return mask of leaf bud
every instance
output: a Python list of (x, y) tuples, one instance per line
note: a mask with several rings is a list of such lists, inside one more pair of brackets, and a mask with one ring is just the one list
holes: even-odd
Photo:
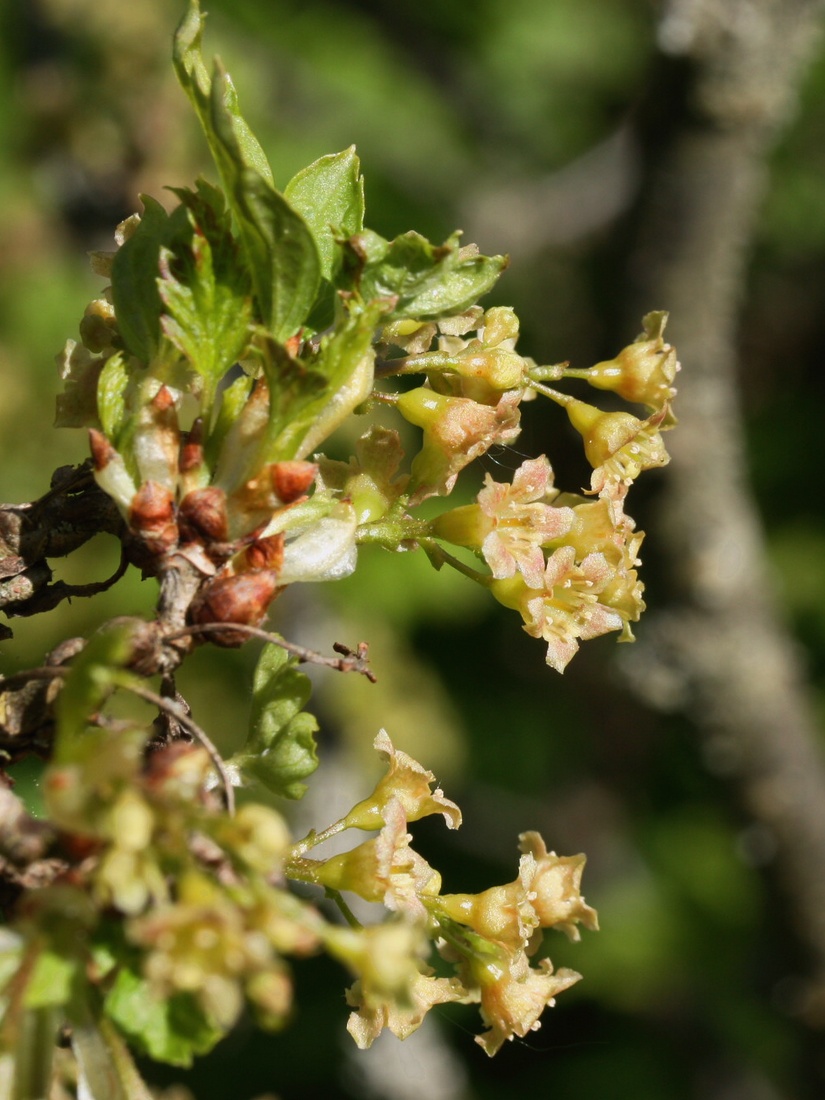
[[(190, 605), (189, 618), (193, 623), (235, 623), (256, 626), (264, 619), (270, 604), (278, 592), (278, 573), (273, 570), (256, 570), (233, 575), (222, 574), (206, 582)], [(226, 630), (214, 633), (213, 641), (217, 645), (230, 648), (241, 646), (249, 638), (245, 633)]]
[(209, 542), (213, 541), (222, 542), (228, 538), (228, 526), (225, 491), (215, 486), (210, 486), (205, 488), (193, 490), (185, 495), (179, 506), (179, 519), (182, 537), (186, 539), (197, 539)]

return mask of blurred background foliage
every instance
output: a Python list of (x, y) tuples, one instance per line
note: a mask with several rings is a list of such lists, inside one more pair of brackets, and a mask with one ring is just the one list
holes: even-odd
[[(276, 608), (275, 625), (306, 644), (370, 640), (378, 685), (325, 674), (316, 679), (327, 759), (305, 809), (322, 826), (334, 800), (367, 788), (360, 774), (379, 726), (431, 768), (465, 810), (465, 827), (454, 837), (425, 822), (415, 828), (421, 849), (444, 872), (446, 889), (471, 890), (513, 878), (518, 831), (537, 827), (558, 852), (587, 852), (586, 895), (600, 911), (603, 930), (578, 944), (548, 943), (553, 960), (585, 974), (529, 1041), (510, 1045), (491, 1063), (471, 1040), (474, 1018), (458, 1008), (439, 1017), (439, 1032), (408, 1052), (389, 1038), (364, 1057), (344, 1034), (346, 976), (320, 959), (297, 968), (298, 1017), (286, 1034), (262, 1037), (244, 1026), (190, 1074), (149, 1067), (157, 1084), (185, 1083), (199, 1099), (277, 1096), (481, 1098), (532, 1094), (645, 1100), (814, 1098), (825, 1090), (825, 1044), (794, 1020), (795, 988), (803, 965), (771, 878), (772, 839), (733, 806), (719, 763), (703, 753), (687, 718), (646, 713), (624, 689), (619, 652), (609, 638), (588, 644), (561, 679), (543, 665), (543, 648), (460, 577), (434, 574), (424, 559), (365, 552), (355, 576), (322, 592), (290, 592)], [(439, 241), (459, 226), (487, 252), (507, 251), (514, 261), (489, 302), (514, 305), (524, 322), (520, 349), (543, 363), (569, 359), (581, 367), (613, 354), (636, 334), (639, 321), (622, 313), (629, 231), (646, 161), (632, 124), (644, 111), (657, 59), (653, 0), (439, 0), (211, 0), (206, 53), (219, 53), (236, 80), (244, 112), (263, 141), (279, 184), (315, 157), (356, 143), (366, 175), (368, 224), (388, 237), (412, 227)], [(86, 250), (111, 247), (113, 226), (137, 207), (137, 194), (189, 183), (207, 164), (205, 146), (172, 75), (169, 40), (184, 5), (167, 0), (4, 0), (0, 19), (0, 499), (17, 502), (41, 495), (55, 466), (84, 460), (87, 445), (79, 432), (49, 430), (59, 383), (53, 359), (100, 285), (87, 268)], [(825, 514), (811, 475), (823, 465), (821, 350), (825, 339), (825, 55), (809, 73), (799, 113), (774, 157), (742, 308), (742, 383), (754, 480), (787, 613), (804, 650), (821, 706), (825, 704)], [(65, 605), (44, 620), (18, 621), (3, 671), (38, 663), (50, 646), (115, 614), (151, 611), (155, 590), (133, 571), (105, 596)], [(241, 736), (253, 654), (202, 650), (183, 674), (181, 687), (212, 734), (228, 748)], [(565, 488), (585, 483), (582, 462), (560, 416), (532, 406), (518, 447), (488, 457), (485, 468), (505, 480), (525, 454), (548, 452)], [(115, 569), (117, 547), (103, 536), (58, 570), (66, 580), (97, 580)], [(656, 474), (631, 511), (647, 527), (657, 503)], [(657, 605), (656, 546), (649, 540), (646, 557), (649, 603)]]

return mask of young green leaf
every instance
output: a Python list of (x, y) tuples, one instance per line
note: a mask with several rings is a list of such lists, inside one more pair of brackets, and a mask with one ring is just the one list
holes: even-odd
[(127, 419), (127, 390), (131, 377), (123, 355), (118, 352), (108, 358), (100, 373), (97, 385), (97, 406), (98, 416), (104, 432), (111, 442), (117, 445), (121, 431)]
[(122, 339), (127, 350), (145, 363), (151, 362), (158, 350), (161, 336), (160, 323), (162, 305), (157, 283), (162, 248), (174, 248), (181, 233), (186, 234), (188, 227), (186, 211), (181, 205), (170, 216), (157, 201), (149, 196), (140, 196), (145, 208), (135, 232), (115, 253), (112, 268), (112, 298)]
[(284, 196), (293, 208), (304, 218), (314, 237), (321, 263), (321, 273), (324, 279), (331, 281), (336, 267), (337, 239), (349, 237), (363, 230), (364, 212), (364, 186), (359, 159), (353, 145), (342, 152), (322, 157), (300, 171), (285, 187)]
[(165, 248), (160, 251), (161, 276), (157, 284), (166, 311), (161, 318), (161, 330), (203, 380), (203, 406), (210, 409), (220, 379), (242, 354), (247, 343), (251, 312), (250, 286), (245, 270), (239, 259), (239, 249), (232, 235), (220, 192), (202, 184), (197, 192), (177, 191), (188, 211), (193, 230), (190, 247), (179, 249), (177, 255)]
[(275, 346), (274, 353), (263, 361), (271, 393), (276, 395), (271, 405), (270, 426), (264, 446), (265, 462), (308, 456), (371, 394), (374, 376), (374, 355), (372, 340), (376, 325), (392, 304), (386, 300), (378, 300), (363, 306), (354, 306), (346, 318), (336, 326), (333, 332), (322, 340), (318, 352), (306, 363), (290, 360)]
[(239, 168), (232, 192), (232, 198), (246, 252), (253, 284), (262, 319), (276, 340), (284, 341), (294, 334), (306, 320), (315, 301), (320, 283), (320, 261), (313, 237), (305, 222), (283, 197), (260, 176), (250, 169)]
[(318, 728), (316, 718), (303, 710), (311, 692), (309, 679), (295, 668), (296, 659), (289, 656), (283, 648), (274, 644), (264, 647), (254, 675), (252, 713), (250, 719), (250, 734), (244, 749), (230, 760), (248, 778), (256, 779), (269, 790), (284, 797), (295, 799), (302, 797), (307, 787), (302, 781), (314, 771), (318, 764), (314, 735)]
[(150, 985), (134, 970), (126, 966), (121, 966), (104, 1002), (104, 1012), (139, 1051), (158, 1061), (181, 1067), (190, 1066), (195, 1056), (208, 1053), (224, 1034), (209, 1021), (193, 995), (188, 993), (175, 993), (162, 999), (154, 995)]
[(196, 0), (191, 0), (189, 10), (179, 28), (175, 40), (174, 60), (178, 77), (193, 103), (202, 124), (230, 206), (238, 224), (261, 317), (277, 341), (288, 339), (305, 321), (315, 300), (321, 277), (321, 263), (312, 233), (302, 218), (273, 186), (272, 174), (261, 147), (240, 114), (234, 84), (217, 61), (210, 77), (201, 55), (203, 19)]
[[(226, 190), (230, 191), (235, 169), (225, 163), (227, 154), (223, 142), (219, 140), (213, 128), (211, 103), (212, 80), (203, 62), (201, 43), (205, 19), (200, 10), (198, 0), (190, 0), (189, 8), (174, 36), (173, 61), (179, 81), (192, 102), (200, 121)], [(222, 88), (225, 111), (234, 135), (233, 145), (237, 148), (241, 162), (254, 170), (274, 188), (274, 183), (270, 166), (262, 148), (238, 110), (237, 93), (227, 75)]]
[(397, 297), (396, 304), (388, 320), (406, 317), (428, 320), (460, 312), (470, 306), (491, 289), (507, 265), (507, 258), (502, 256), (486, 257), (471, 248), (459, 248), (459, 234), (454, 234), (442, 246), (435, 246), (417, 232), (408, 232), (389, 242), (383, 242), (373, 233), (360, 234), (350, 241), (350, 247), (359, 261), (354, 274), (355, 282), (364, 300), (383, 297)]

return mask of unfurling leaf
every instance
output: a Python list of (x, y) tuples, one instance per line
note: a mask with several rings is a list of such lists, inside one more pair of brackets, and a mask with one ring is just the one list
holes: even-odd
[(292, 207), (304, 218), (314, 237), (321, 263), (321, 275), (331, 282), (335, 267), (336, 240), (346, 238), (362, 231), (364, 222), (364, 184), (355, 147), (351, 147), (337, 154), (321, 157), (298, 173), (286, 186), (284, 195)]
[(435, 319), (465, 310), (491, 289), (509, 262), (505, 256), (484, 257), (472, 247), (459, 248), (459, 234), (453, 234), (442, 246), (435, 246), (414, 230), (387, 242), (370, 230), (350, 238), (349, 246), (354, 258), (354, 281), (364, 299), (396, 297), (397, 301), (388, 319), (408, 317), (422, 320)]
[(255, 671), (249, 737), (242, 751), (234, 756), (229, 763), (238, 766), (245, 777), (256, 780), (270, 791), (294, 800), (303, 796), (306, 787), (302, 780), (314, 772), (318, 764), (314, 735), (318, 728), (316, 718), (303, 710), (311, 692), (309, 677), (295, 669), (296, 660), (277, 644), (264, 647)]

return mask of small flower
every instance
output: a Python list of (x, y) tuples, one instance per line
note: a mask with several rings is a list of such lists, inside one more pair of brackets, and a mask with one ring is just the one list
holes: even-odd
[[(588, 370), (580, 372), (594, 387), (615, 392), (626, 400), (642, 404), (654, 411), (669, 407), (676, 393), (672, 384), (679, 369), (675, 348), (664, 341), (663, 335), (668, 316), (666, 312), (654, 312), (646, 315), (643, 321), (644, 331), (634, 342), (623, 349), (614, 359), (598, 363)], [(668, 417), (661, 427), (672, 427), (676, 421), (669, 412)]]
[(518, 877), (511, 883), (490, 888), (477, 894), (456, 894), (440, 895), (430, 904), (433, 911), (470, 928), (485, 940), (505, 949), (508, 955), (522, 951), (526, 948), (539, 922), (531, 902), (530, 878), (532, 869), (523, 859), (520, 863)]
[(511, 390), (502, 394), (495, 405), (488, 405), (463, 397), (453, 397), (437, 393), (429, 387), (421, 387), (399, 395), (397, 407), (406, 420), (424, 429), (424, 445), (412, 464), (412, 503), (416, 504), (433, 495), (446, 495), (451, 491), (461, 470), (494, 445), (513, 443), (519, 433), (519, 393)]
[(542, 927), (552, 927), (564, 932), (571, 940), (578, 941), (581, 936), (576, 924), (581, 923), (590, 930), (598, 930), (598, 917), (596, 911), (586, 904), (580, 893), (580, 883), (586, 860), (586, 856), (560, 857), (553, 852), (548, 852), (541, 835), (533, 830), (520, 834), (520, 850), (526, 855), (522, 856), (529, 879), (529, 889), (532, 896), (531, 902)]
[(235, 1022), (243, 1006), (243, 984), (246, 979), (269, 969), (273, 962), (272, 948), (264, 934), (247, 927), (244, 910), (201, 874), (189, 871), (178, 879), (178, 901), (132, 920), (127, 927), (128, 939), (145, 949), (144, 974), (158, 998), (176, 992), (189, 992), (195, 995), (207, 1013), (221, 1027), (228, 1028)]
[(324, 941), (327, 951), (345, 965), (357, 978), (357, 993), (353, 991), (350, 996), (367, 1012), (382, 1012), (389, 1003), (407, 1009), (413, 1007), (413, 990), (421, 975), (421, 962), (428, 953), (429, 943), (424, 926), (397, 919), (392, 919), (386, 922), (357, 930), (336, 926), (326, 926)]
[(476, 504), (466, 506), (444, 513), (433, 522), (434, 534), (457, 544), (480, 549), (495, 578), (505, 579), (521, 573), (529, 587), (542, 588), (545, 563), (542, 547), (566, 534), (573, 522), (573, 513), (570, 508), (553, 506), (549, 503), (558, 493), (553, 487), (553, 471), (546, 457), (541, 455), (538, 459), (525, 461), (514, 474), (512, 484), (495, 482), (489, 474), (485, 475), (485, 485), (478, 495)]
[(426, 910), (419, 896), (437, 894), (440, 887), (440, 876), (410, 845), (412, 838), (406, 828), (407, 822), (402, 803), (392, 797), (383, 807), (382, 816), (385, 823), (377, 837), (361, 844), (349, 851), (332, 857), (320, 864), (314, 874), (314, 880), (331, 889), (350, 891), (371, 902), (382, 902), (390, 911), (402, 912), (414, 921), (423, 921), (426, 917)]
[(618, 612), (600, 602), (600, 595), (615, 574), (603, 553), (591, 553), (577, 565), (573, 546), (562, 546), (552, 553), (545, 568), (543, 591), (528, 587), (521, 577), (491, 583), (492, 594), (501, 602), (520, 611), (524, 620), (524, 630), (532, 636), (543, 638), (548, 644), (546, 662), (561, 673), (579, 648), (579, 641), (596, 637), (613, 630), (622, 630), (623, 620)]
[(319, 466), (318, 491), (334, 491), (341, 496), (350, 500), (359, 524), (374, 522), (383, 517), (405, 489), (409, 479), (408, 475), (398, 475), (404, 454), (398, 432), (375, 425), (366, 432), (355, 444), (355, 457), (346, 462), (331, 460), (323, 456), (317, 456)]
[(494, 967), (480, 967), (470, 968), (478, 983), (481, 1015), (490, 1030), (476, 1037), (476, 1041), (490, 1057), (496, 1054), (505, 1041), (524, 1036), (540, 1027), (540, 1017), (545, 1008), (554, 1006), (556, 995), (576, 983), (582, 976), (566, 967), (554, 972), (550, 959), (542, 959), (537, 968), (531, 968), (526, 956), (522, 953), (504, 970), (496, 972)]
[(625, 496), (630, 485), (644, 470), (668, 464), (669, 458), (659, 431), (668, 414), (667, 405), (643, 421), (625, 412), (605, 412), (584, 402), (569, 398), (565, 404), (571, 424), (583, 437), (587, 459), (593, 468), (591, 492), (613, 499), (620, 499)]
[(436, 777), (407, 754), (394, 748), (387, 732), (381, 729), (374, 742), (374, 747), (386, 760), (389, 766), (387, 773), (378, 783), (370, 796), (357, 804), (346, 816), (346, 826), (367, 830), (380, 828), (384, 822), (384, 813), (391, 800), (397, 800), (402, 806), (407, 821), (414, 821), (431, 814), (442, 813), (449, 828), (454, 829), (461, 825), (461, 812), (458, 806), (446, 798), (440, 788), (430, 789)]
[(359, 980), (346, 991), (347, 1004), (358, 1010), (350, 1014), (346, 1028), (360, 1049), (368, 1049), (385, 1027), (399, 1039), (405, 1039), (419, 1027), (427, 1013), (434, 1005), (448, 1003), (468, 1003), (472, 998), (463, 987), (457, 978), (434, 977), (427, 973), (418, 973), (411, 979), (408, 994), (408, 1004), (389, 998), (383, 1000), (373, 995), (370, 1004), (364, 1004), (362, 984)]

